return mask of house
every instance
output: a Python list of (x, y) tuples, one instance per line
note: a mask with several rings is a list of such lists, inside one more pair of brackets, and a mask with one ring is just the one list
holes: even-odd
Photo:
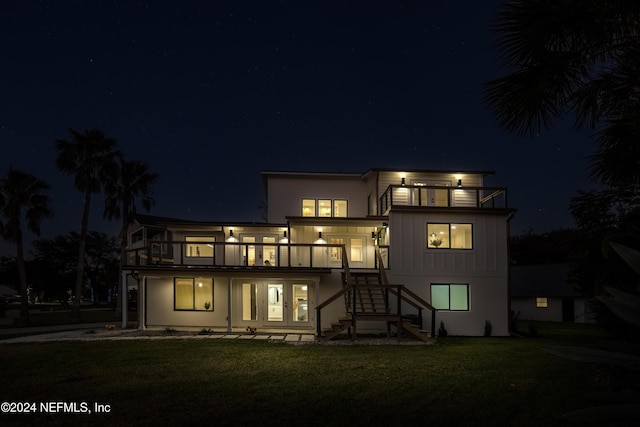
[(511, 267), (511, 303), (513, 312), (521, 320), (548, 321), (564, 321), (580, 323), (591, 323), (595, 321), (593, 316), (590, 312), (587, 298), (575, 290), (568, 282), (569, 263), (549, 263), (548, 264), (518, 265)]
[[(214, 331), (277, 330), (309, 331), (329, 339), (341, 333), (406, 332), (419, 337), (436, 334), (442, 321), (450, 335), (483, 335), (486, 320), (492, 323), (493, 335), (509, 335), (509, 271), (508, 254), (509, 222), (515, 210), (507, 206), (507, 189), (483, 186), (483, 180), (492, 172), (376, 169), (360, 173), (329, 173), (266, 171), (261, 173), (267, 200), (267, 223), (203, 222), (139, 215), (129, 230), (127, 254), (123, 271), (123, 287), (138, 286), (139, 327), (203, 327)], [(127, 325), (126, 308), (123, 312), (123, 325)]]

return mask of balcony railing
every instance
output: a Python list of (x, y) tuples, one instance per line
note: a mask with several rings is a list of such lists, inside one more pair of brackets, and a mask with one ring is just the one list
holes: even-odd
[(379, 215), (385, 215), (393, 205), (400, 206), (413, 206), (446, 207), (486, 208), (490, 209), (507, 208), (507, 189), (503, 187), (455, 187), (410, 185), (391, 185), (380, 198), (379, 205)]
[[(271, 268), (343, 268), (344, 245), (338, 244), (258, 243), (217, 242), (153, 241), (144, 246), (128, 249), (126, 253), (125, 266), (155, 266), (159, 267), (180, 266), (190, 267)], [(377, 268), (376, 258), (372, 257), (358, 264), (362, 268)], [(385, 247), (385, 256), (388, 256), (388, 247)]]

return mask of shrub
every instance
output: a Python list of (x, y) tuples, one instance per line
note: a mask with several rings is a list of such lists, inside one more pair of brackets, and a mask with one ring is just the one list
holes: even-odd
[(487, 337), (491, 336), (492, 332), (492, 325), (490, 321), (488, 320), (485, 321), (484, 332), (484, 336)]
[(449, 334), (448, 333), (442, 320), (440, 323), (440, 326), (438, 332), (438, 336), (441, 337), (445, 337)]

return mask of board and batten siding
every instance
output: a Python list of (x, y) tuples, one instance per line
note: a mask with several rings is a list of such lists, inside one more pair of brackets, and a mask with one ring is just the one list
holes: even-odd
[[(507, 270), (507, 228), (505, 215), (433, 213), (415, 213), (393, 212), (389, 215), (390, 235), (390, 244), (393, 249), (391, 253), (390, 268), (403, 270), (405, 272), (423, 272), (427, 270), (433, 274), (442, 271), (467, 271), (475, 274), (485, 272), (500, 272), (506, 274)], [(427, 223), (449, 223), (472, 224), (473, 231), (473, 249), (427, 249)]]
[(271, 223), (284, 223), (287, 216), (301, 216), (302, 206), (302, 199), (314, 199), (347, 200), (347, 213), (349, 217), (357, 217), (361, 218), (367, 216), (367, 195), (365, 183), (358, 177), (345, 177), (317, 176), (311, 177), (298, 176), (289, 178), (270, 177), (268, 181), (268, 191), (267, 198), (269, 214), (267, 219)]
[[(493, 328), (493, 334), (497, 336), (509, 335), (508, 266), (508, 249), (507, 242), (508, 232), (507, 215), (502, 213), (491, 214), (473, 213), (416, 213), (392, 211), (389, 218), (391, 247), (388, 277), (392, 283), (404, 285), (427, 301), (431, 301), (430, 285), (436, 283), (454, 283), (469, 285), (469, 311), (437, 311), (435, 329), (438, 329), (440, 321), (444, 321), (449, 333), (453, 335), (482, 335), (485, 321), (491, 321)], [(427, 249), (427, 223), (469, 223), (473, 225), (473, 249)]]

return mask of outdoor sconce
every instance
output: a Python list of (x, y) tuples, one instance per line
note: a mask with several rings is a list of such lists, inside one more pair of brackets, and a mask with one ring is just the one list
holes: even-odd
[(374, 239), (376, 238), (376, 234), (373, 230), (371, 233), (371, 238)]
[(283, 238), (286, 239), (287, 237), (287, 231), (284, 231), (283, 234)]
[(230, 230), (229, 232), (229, 236), (230, 238), (234, 237), (233, 230)]
[(460, 179), (458, 179), (457, 187), (460, 188), (462, 188), (462, 180)]
[(318, 232), (318, 239), (322, 239), (322, 232)]
[(401, 186), (405, 186), (405, 177), (402, 177), (401, 180)]

